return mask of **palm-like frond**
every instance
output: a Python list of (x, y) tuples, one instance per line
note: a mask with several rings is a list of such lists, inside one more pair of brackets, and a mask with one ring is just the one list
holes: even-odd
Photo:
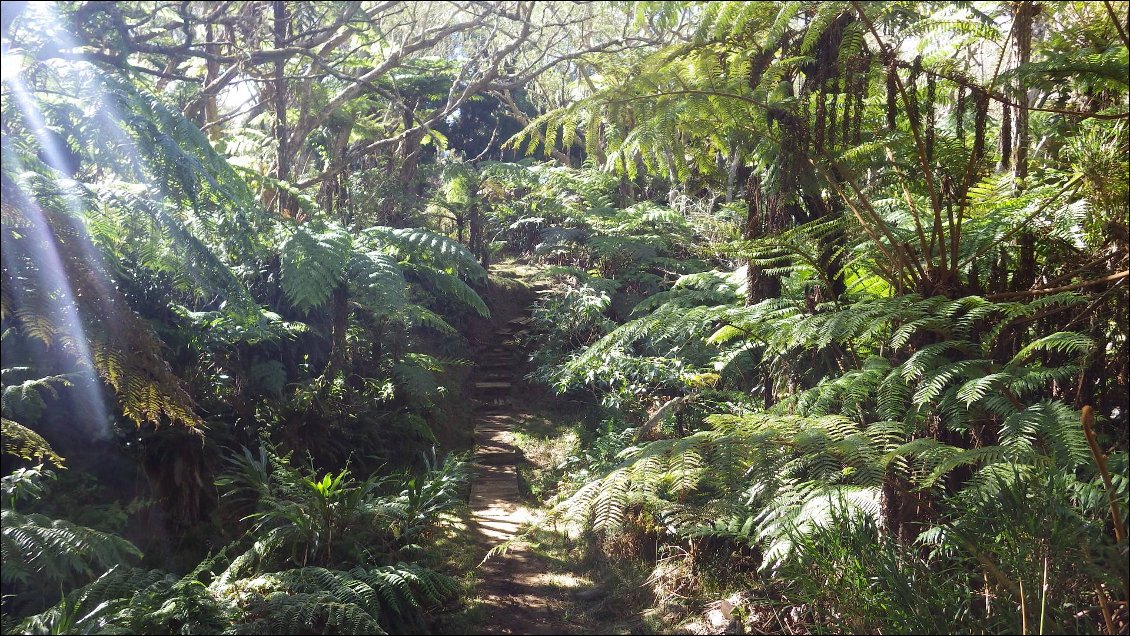
[(40, 514), (21, 514), (9, 509), (0, 512), (3, 516), (3, 578), (6, 583), (19, 582), (23, 583), (72, 582), (91, 576), (112, 566), (141, 556), (140, 551), (127, 541), (114, 535), (60, 520), (52, 519)]

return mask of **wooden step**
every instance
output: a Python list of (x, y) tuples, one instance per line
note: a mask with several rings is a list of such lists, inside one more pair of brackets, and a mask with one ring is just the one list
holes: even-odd
[(516, 501), (520, 498), (517, 479), (515, 476), (512, 485), (509, 481), (492, 484), (489, 489), (484, 485), (479, 493), (473, 490), (471, 495), (470, 502), (473, 507), (495, 505), (501, 500)]
[(472, 492), (470, 503), (474, 506), (488, 506), (493, 504), (497, 504), (500, 500), (505, 500), (514, 501), (519, 499), (520, 495), (516, 477), (513, 484), (500, 487), (496, 486), (492, 491), (481, 493), (483, 494)]
[(481, 464), (493, 464), (495, 465), (516, 462), (519, 456), (519, 452), (512, 450), (493, 450), (489, 451), (477, 450), (474, 455), (473, 462)]
[(473, 461), (475, 464), (483, 466), (498, 465), (507, 465), (511, 464), (515, 461), (515, 457), (511, 455), (506, 456), (490, 457), (484, 457), (476, 456)]
[(489, 431), (478, 429), (475, 436), (476, 450), (498, 450), (513, 451), (517, 449), (513, 444), (513, 436), (510, 430), (505, 429)]
[(518, 484), (516, 466), (510, 465), (486, 464), (477, 466), (476, 477), (471, 489), (471, 499), (473, 504), (476, 500), (489, 499), (492, 494), (498, 494), (499, 490), (506, 491), (517, 496)]
[[(483, 452), (493, 452), (503, 450), (511, 453), (515, 450), (511, 442), (506, 440), (510, 440), (509, 434), (509, 430), (490, 431), (476, 430), (476, 449), (487, 449)], [(480, 451), (476, 450), (476, 453)]]
[(489, 481), (505, 481), (512, 478), (516, 480), (517, 476), (516, 467), (512, 466), (489, 466), (476, 471), (478, 479)]
[(508, 353), (494, 353), (490, 354), (485, 354), (476, 361), (481, 364), (484, 363), (492, 363), (509, 362), (515, 360), (515, 355)]
[(475, 454), (481, 454), (514, 453), (518, 450), (513, 444), (508, 430), (503, 432), (496, 432), (489, 435), (476, 435), (476, 441)]
[(512, 383), (508, 382), (492, 381), (485, 381), (481, 382), (475, 382), (474, 387), (479, 390), (502, 389), (509, 389), (512, 387)]

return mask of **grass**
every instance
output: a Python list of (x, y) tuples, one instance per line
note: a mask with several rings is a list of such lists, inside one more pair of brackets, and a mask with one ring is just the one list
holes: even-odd
[(492, 276), (521, 280), (529, 282), (534, 280), (543, 268), (532, 264), (524, 263), (514, 259), (506, 259), (497, 263), (491, 265), (490, 272)]
[(518, 469), (524, 492), (538, 502), (544, 501), (556, 493), (557, 487), (567, 468), (567, 461), (579, 453), (581, 437), (577, 429), (577, 424), (567, 424), (555, 423), (547, 418), (530, 415), (521, 418), (514, 430), (514, 443), (522, 451), (523, 459)]
[[(578, 622), (593, 626), (597, 632), (616, 634), (669, 633), (678, 625), (687, 621), (701, 621), (705, 609), (712, 603), (726, 597), (736, 589), (749, 589), (755, 585), (757, 560), (753, 554), (707, 551), (694, 555), (676, 549), (648, 558), (628, 558), (627, 554), (647, 550), (632, 533), (606, 539), (603, 551), (591, 537), (571, 538), (547, 525), (526, 529), (529, 549), (551, 566), (550, 581), (555, 585), (576, 590), (579, 595), (573, 606)], [(520, 418), (515, 428), (515, 443), (523, 452), (526, 460), (519, 467), (519, 475), (534, 505), (542, 505), (557, 493), (560, 482), (569, 475), (570, 466), (567, 462), (582, 451), (587, 414), (584, 410), (548, 409), (543, 406)], [(585, 598), (585, 590), (600, 590), (593, 598)], [(733, 569), (734, 563), (741, 563), (742, 567)]]
[(573, 600), (565, 610), (569, 622), (585, 625), (585, 633), (625, 634), (653, 633), (640, 618), (640, 610), (645, 607), (650, 595), (641, 585), (646, 575), (643, 571), (633, 571), (629, 563), (627, 568), (610, 568), (599, 559), (594, 559), (586, 544), (544, 527), (531, 526), (526, 529), (528, 550), (550, 566), (545, 583), (571, 591)]
[(483, 611), (474, 594), (478, 582), (477, 565), (484, 551), (473, 530), (471, 508), (465, 505), (452, 512), (441, 514), (439, 528), (430, 547), (429, 554), (439, 565), (440, 570), (455, 577), (460, 584), (461, 594), (451, 605), (452, 610), (433, 617), (433, 633), (450, 633), (461, 634), (472, 633), (475, 627), (483, 622)]

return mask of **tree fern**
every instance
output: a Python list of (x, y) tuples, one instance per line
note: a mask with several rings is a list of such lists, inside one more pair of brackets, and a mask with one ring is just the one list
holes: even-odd
[(350, 260), (352, 245), (351, 237), (339, 228), (330, 227), (322, 232), (315, 232), (303, 226), (297, 226), (281, 247), (281, 281), (283, 289), (292, 304), (306, 312), (323, 305), (328, 301), (334, 289), (343, 282)]
[(441, 270), (422, 264), (411, 264), (405, 269), (415, 278), (423, 282), (425, 287), (432, 291), (438, 298), (447, 299), (454, 299), (472, 309), (481, 316), (487, 319), (491, 314), (485, 303), (475, 290), (455, 276)]
[[(76, 219), (57, 188), (48, 184), (33, 171), (15, 177), (9, 172), (15, 159), (6, 151), (4, 165), (4, 205), (36, 230), (18, 240), (10, 240), (5, 251), (11, 255), (4, 268), (4, 277), (25, 276), (35, 280), (41, 279), (39, 254), (53, 254), (58, 260), (68, 289), (47, 289), (42, 285), (24, 285), (12, 305), (5, 306), (17, 319), (18, 330), (26, 336), (41, 340), (46, 344), (61, 344), (81, 368), (91, 364), (116, 391), (125, 415), (138, 423), (168, 421), (191, 425), (199, 423), (193, 401), (162, 357), (162, 346), (149, 326), (130, 307), (122, 293), (111, 285), (90, 255), (89, 238), (80, 220)], [(22, 178), (24, 186), (17, 185), (16, 178)]]
[(412, 612), (418, 608), (443, 601), (455, 590), (454, 582), (447, 577), (418, 566), (400, 564), (371, 569), (355, 568), (347, 572), (313, 568), (287, 570), (262, 576), (260, 591), (264, 599), (252, 607), (241, 627), (256, 633), (299, 633), (312, 629), (346, 633), (385, 633), (384, 629), (411, 623)]
[(440, 388), (432, 369), (409, 362), (394, 363), (391, 368), (392, 375), (398, 390), (404, 394), (412, 402), (426, 401), (437, 393)]
[(430, 260), (440, 267), (451, 267), (475, 282), (485, 280), (486, 273), (466, 247), (446, 237), (421, 229), (403, 229), (384, 227), (373, 227), (364, 230), (363, 236), (379, 245), (389, 245), (404, 256), (416, 254)]
[(0, 512), (3, 516), (3, 578), (6, 583), (19, 582), (23, 583), (74, 582), (115, 565), (141, 556), (140, 550), (127, 541), (114, 535), (60, 520), (51, 519), (41, 514), (20, 514), (8, 508)]
[(0, 432), (3, 454), (26, 461), (39, 463), (48, 462), (59, 467), (63, 467), (65, 463), (64, 458), (57, 454), (43, 437), (29, 428), (15, 421), (6, 418), (0, 418), (2, 425)]
[(25, 375), (33, 370), (29, 367), (9, 367), (3, 369), (4, 386), (0, 398), (0, 408), (5, 416), (33, 421), (39, 418), (46, 406), (44, 396), (58, 398), (58, 388), (73, 386), (72, 379), (65, 374), (48, 376), (30, 379), (15, 384), (15, 376)]
[(406, 305), (407, 299), (405, 291), (406, 283), (403, 270), (393, 257), (378, 251), (354, 253), (348, 272), (348, 282), (354, 298), (367, 312), (379, 316), (394, 315)]
[(133, 626), (121, 622), (123, 612), (128, 609), (130, 600), (141, 591), (160, 585), (167, 585), (172, 577), (157, 570), (142, 570), (116, 564), (93, 582), (64, 597), (60, 603), (44, 612), (24, 619), (19, 626), (20, 631), (31, 634), (67, 633), (73, 630), (93, 632), (128, 630)]
[(399, 317), (403, 322), (411, 327), (426, 327), (442, 334), (454, 335), (460, 332), (440, 315), (420, 305), (409, 305), (401, 313)]

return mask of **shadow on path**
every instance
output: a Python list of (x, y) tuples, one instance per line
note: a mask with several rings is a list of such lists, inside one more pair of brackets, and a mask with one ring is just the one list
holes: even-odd
[(479, 585), (476, 593), (484, 618), (477, 633), (498, 634), (560, 634), (577, 633), (581, 626), (569, 622), (566, 617), (572, 598), (571, 593), (552, 582), (551, 566), (524, 542), (514, 540), (531, 516), (521, 500), (517, 470), (521, 454), (514, 444), (513, 430), (521, 415), (513, 404), (513, 395), (521, 380), (516, 375), (521, 361), (512, 337), (529, 321), (528, 317), (518, 316), (493, 331), (478, 356), (473, 384), (477, 400), (474, 461), (477, 471), (471, 489), (471, 505), (475, 530), (484, 555), (491, 549), (511, 541), (503, 552), (488, 559), (479, 566)]

